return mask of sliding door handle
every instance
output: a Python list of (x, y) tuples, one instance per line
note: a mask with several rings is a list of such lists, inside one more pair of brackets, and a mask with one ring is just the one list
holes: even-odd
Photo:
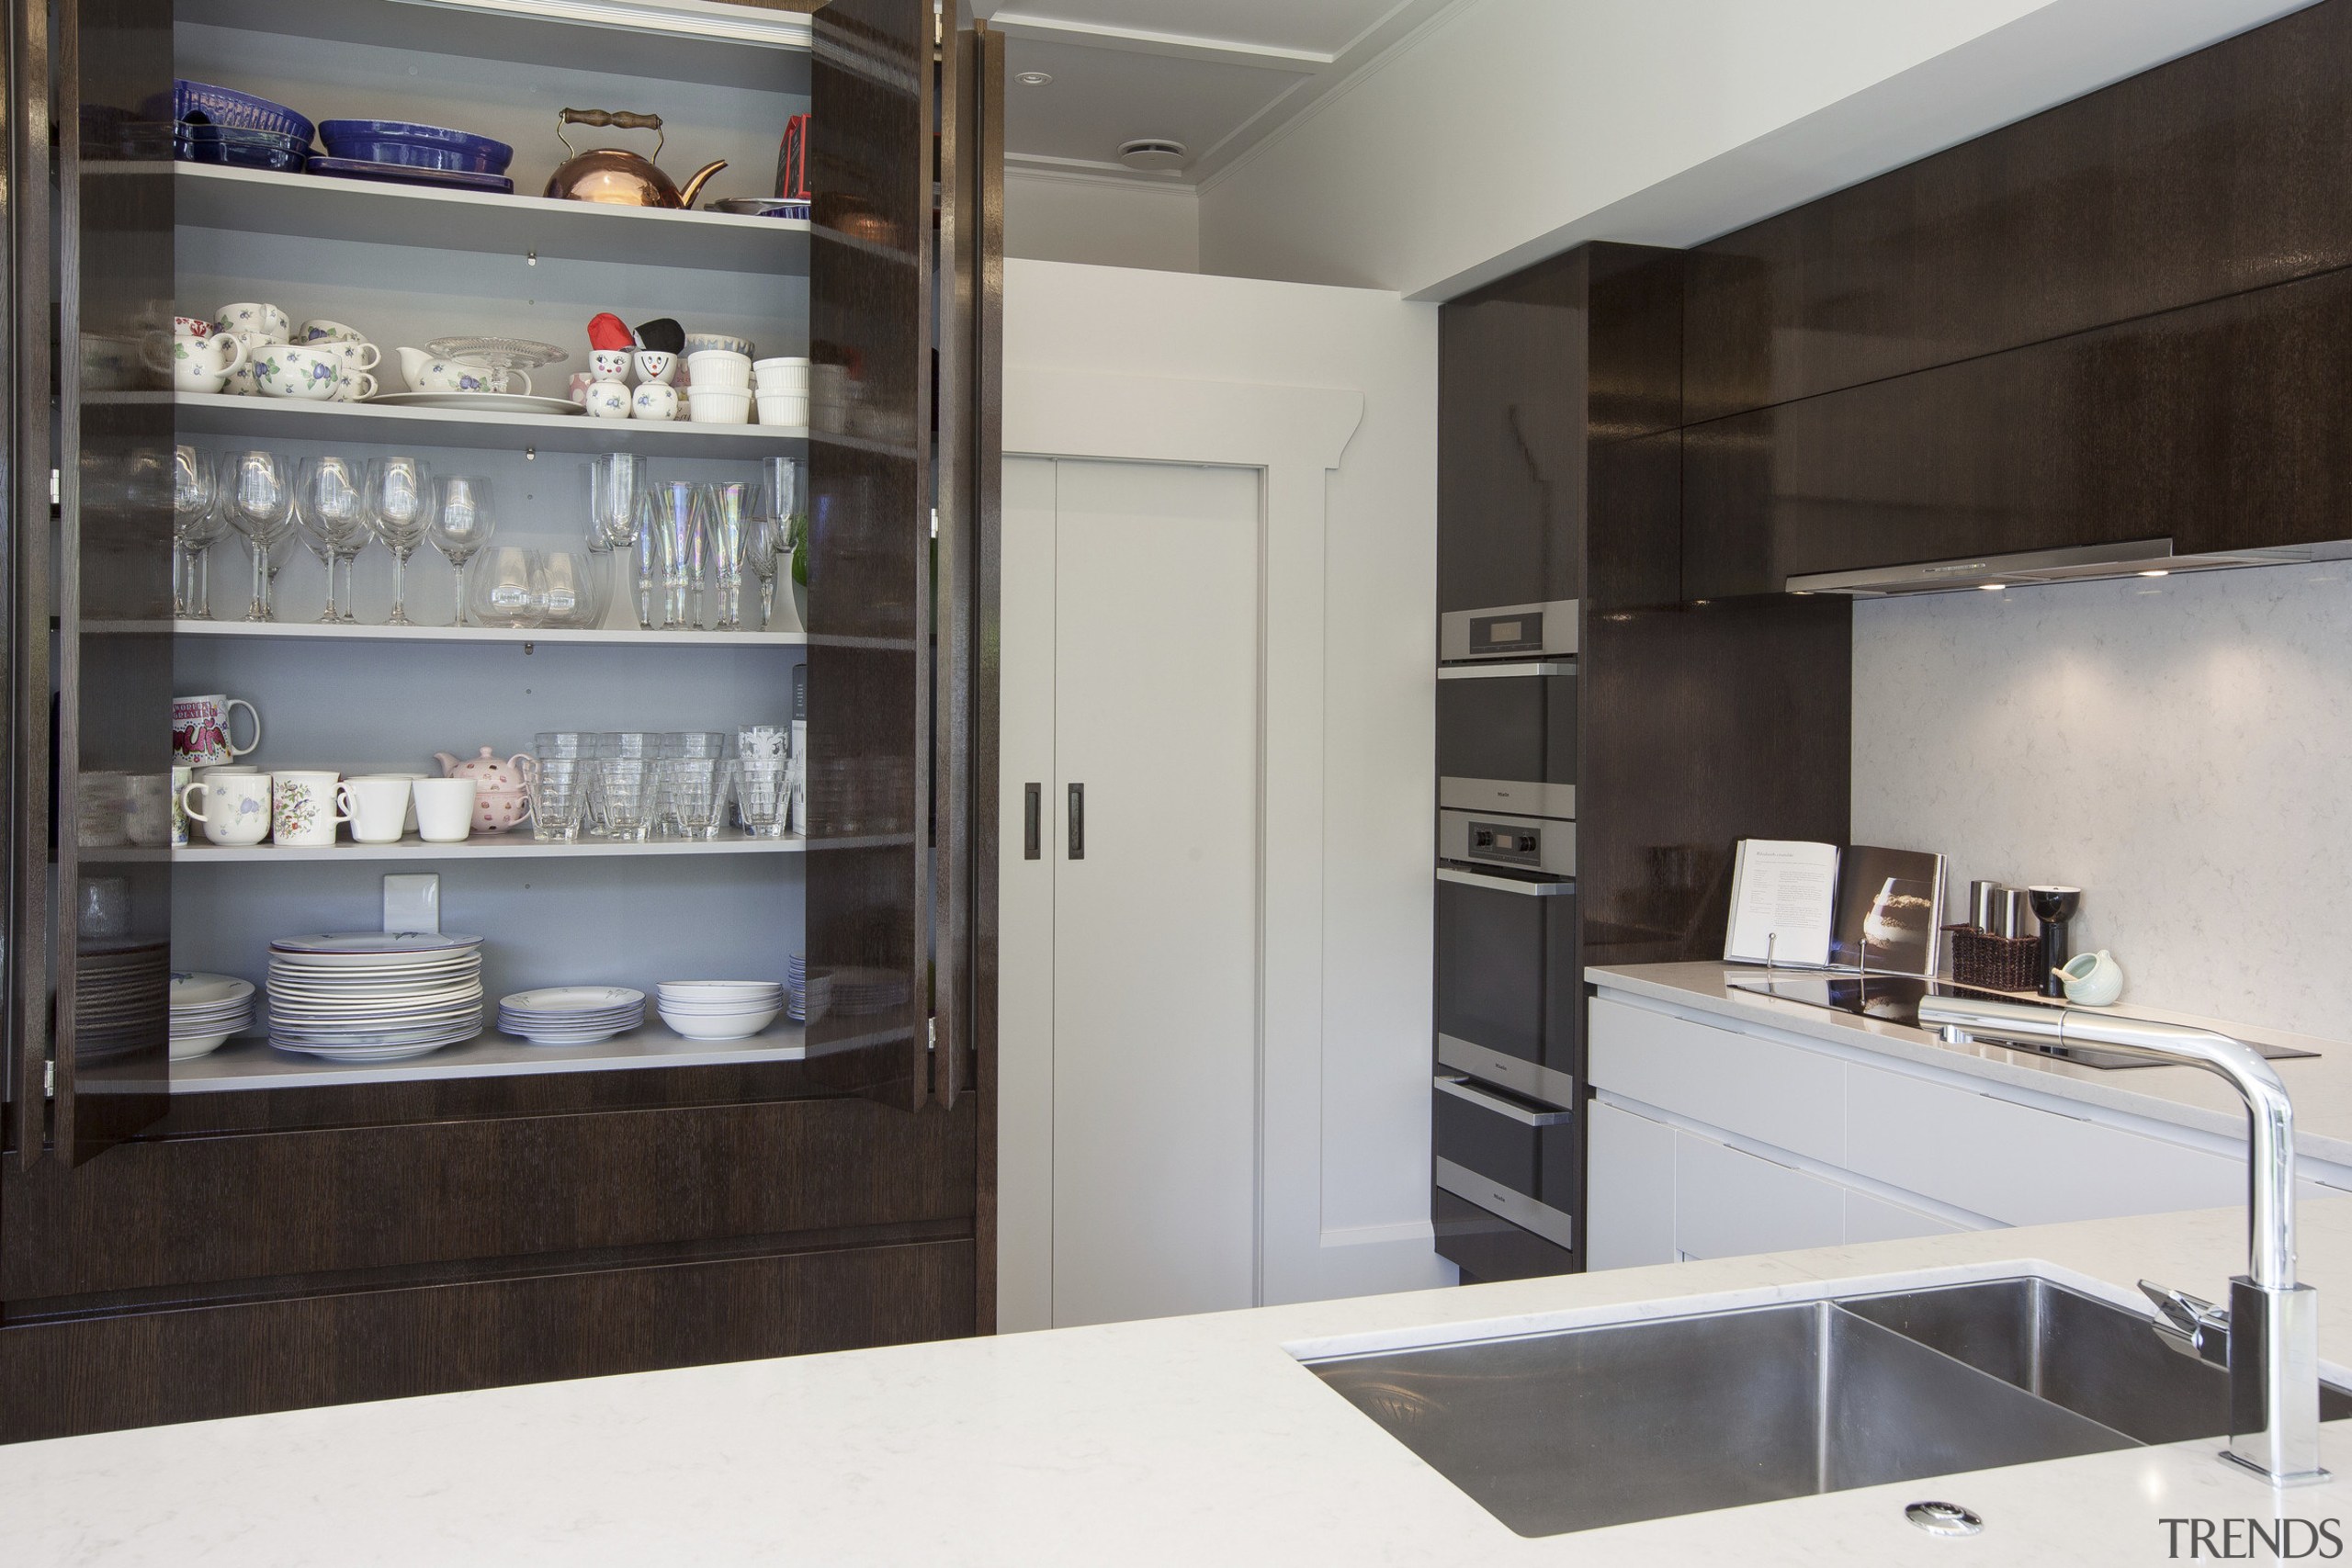
[(1085, 854), (1084, 784), (1072, 783), (1069, 787), (1068, 829), (1068, 859), (1074, 861), (1084, 860)]
[(1028, 783), (1024, 787), (1023, 859), (1034, 862), (1041, 857), (1042, 784), (1038, 783)]

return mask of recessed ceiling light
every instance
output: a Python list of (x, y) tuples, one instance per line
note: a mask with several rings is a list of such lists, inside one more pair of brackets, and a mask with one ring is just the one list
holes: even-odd
[(1040, 86), (1051, 83), (1054, 79), (1050, 73), (1032, 70), (1021, 72), (1016, 74), (1015, 80), (1022, 85), (1033, 86)]
[(2146, 578), (2163, 578), (2169, 575), (2168, 570), (2149, 570), (2141, 571), (2138, 575)]
[(1989, 592), (2002, 592), (2005, 588), (2005, 584), (1995, 582), (1989, 582), (1978, 585), (1981, 591)]
[(1120, 160), (1129, 167), (1143, 170), (1169, 170), (1182, 167), (1186, 161), (1188, 150), (1183, 143), (1166, 138), (1145, 138), (1126, 141), (1117, 150)]

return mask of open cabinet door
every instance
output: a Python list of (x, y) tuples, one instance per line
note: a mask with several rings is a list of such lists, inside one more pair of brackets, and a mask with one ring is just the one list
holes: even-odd
[(929, 0), (835, 0), (815, 14), (809, 175), (814, 196), (810, 274), (810, 354), (814, 362), (808, 565), (807, 955), (812, 976), (830, 971), (832, 1005), (807, 1024), (810, 1074), (819, 1081), (914, 1111), (930, 1100), (928, 964), (930, 932), (930, 486), (933, 10)]
[(170, 0), (71, 0), (52, 9), (56, 193), (51, 244), (58, 313), (55, 430), (59, 501), (51, 565), (55, 701), (52, 944), (54, 1058), (51, 1148), (70, 1164), (83, 1161), (160, 1118), (167, 1108), (171, 886), (172, 512), (174, 428), (170, 371), (174, 307), (174, 198), (170, 144), (153, 124), (168, 118), (173, 64)]

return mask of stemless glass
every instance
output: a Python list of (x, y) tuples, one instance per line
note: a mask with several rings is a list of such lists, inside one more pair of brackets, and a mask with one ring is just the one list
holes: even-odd
[(712, 617), (718, 629), (732, 631), (741, 629), (741, 580), (750, 513), (753, 505), (753, 487), (741, 482), (721, 482), (707, 487), (705, 495), (707, 547), (717, 587), (717, 610)]
[(782, 760), (765, 761), (746, 756), (729, 763), (738, 812), (747, 835), (760, 839), (782, 839), (788, 831), (789, 765)]
[(590, 468), (591, 547), (601, 542), (604, 548), (621, 548), (634, 546), (639, 527), (637, 509), (639, 494), (648, 482), (647, 462), (641, 455), (630, 453), (607, 453), (595, 456)]
[(337, 562), (356, 550), (357, 542), (367, 537), (366, 511), (362, 502), (363, 465), (352, 459), (332, 455), (304, 458), (298, 471), (297, 514), (301, 536), (327, 570), (327, 591), (320, 623), (335, 623), (350, 618), (347, 608), (339, 608), (335, 577)]
[(424, 536), (431, 502), (428, 468), (420, 457), (397, 454), (371, 460), (364, 472), (363, 498), (369, 531), (391, 551), (394, 559), (393, 603), (386, 625), (413, 626), (405, 610), (405, 577), (407, 562)]
[(468, 578), (469, 602), (475, 623), (483, 626), (529, 628), (542, 625), (546, 616), (544, 570), (537, 552), (517, 547), (492, 547)]
[(291, 466), (278, 454), (252, 449), (232, 456), (222, 477), (231, 522), (245, 536), (253, 552), (254, 572), (248, 622), (265, 622), (275, 619), (269, 594), (275, 570), (271, 563), (271, 551), (294, 528), (295, 482)]
[(660, 737), (641, 732), (606, 732), (598, 737), (596, 769), (596, 798), (605, 836), (619, 841), (641, 841), (646, 838), (655, 814), (656, 797), (655, 772)]
[(674, 816), (679, 834), (689, 839), (707, 840), (715, 838), (724, 815), (727, 797), (725, 761), (718, 756), (667, 757), (662, 763), (665, 811)]
[(536, 588), (544, 626), (577, 629), (593, 627), (601, 618), (601, 603), (595, 589), (592, 558), (584, 551), (560, 549), (539, 552)]
[(531, 807), (533, 837), (538, 842), (571, 843), (578, 840), (592, 762), (585, 757), (536, 755), (524, 781)]
[(475, 476), (446, 475), (432, 479), (427, 531), (432, 543), (448, 560), (456, 578), (452, 626), (463, 624), (467, 606), (466, 564), (489, 540), (496, 527), (491, 480)]

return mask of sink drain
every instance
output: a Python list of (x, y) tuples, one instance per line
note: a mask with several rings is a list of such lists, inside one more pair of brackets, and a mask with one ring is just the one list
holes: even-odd
[(1938, 1501), (1921, 1501), (1908, 1506), (1905, 1511), (1905, 1517), (1916, 1526), (1933, 1535), (1953, 1537), (1976, 1535), (1984, 1529), (1982, 1518), (1969, 1509), (1955, 1504)]

